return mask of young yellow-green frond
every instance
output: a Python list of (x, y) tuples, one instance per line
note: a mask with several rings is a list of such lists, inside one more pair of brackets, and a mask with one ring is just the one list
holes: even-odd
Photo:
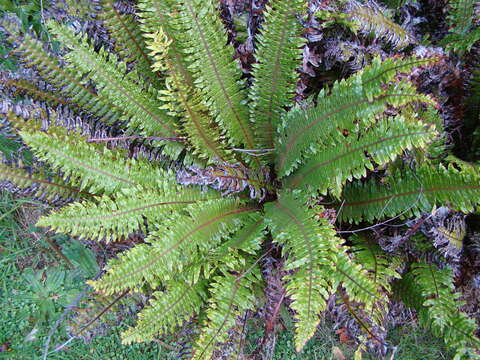
[(436, 204), (447, 204), (453, 209), (468, 213), (473, 211), (480, 202), (480, 175), (476, 168), (464, 168), (460, 171), (451, 166), (445, 167), (441, 165), (437, 167), (425, 165), (417, 168), (415, 172), (408, 170), (397, 172), (386, 179), (387, 181), (382, 184), (377, 183), (374, 179), (364, 183), (352, 183), (347, 185), (344, 190), (343, 201), (339, 215), (339, 220), (357, 223), (364, 221), (370, 222), (387, 217), (401, 216), (403, 218), (413, 215), (419, 215), (423, 211), (431, 211)]
[(177, 214), (161, 224), (157, 231), (153, 231), (146, 240), (151, 245), (140, 245), (123, 254), (117, 259), (110, 262), (109, 269), (102, 279), (95, 282), (94, 286), (97, 290), (107, 293), (113, 293), (139, 286), (144, 281), (167, 281), (175, 278), (176, 274), (180, 274), (189, 263), (194, 263), (199, 255), (205, 253), (219, 245), (224, 237), (230, 234), (248, 220), (249, 214), (258, 211), (256, 207), (244, 204), (234, 199), (219, 199), (188, 206), (188, 215)]
[(356, 121), (366, 125), (373, 120), (376, 115), (384, 111), (388, 105), (401, 106), (416, 101), (432, 102), (428, 97), (418, 94), (414, 86), (406, 82), (398, 82), (392, 86), (381, 86), (392, 81), (398, 72), (407, 71), (416, 66), (427, 64), (433, 60), (401, 59), (388, 59), (382, 62), (377, 58), (372, 64), (348, 79), (335, 83), (329, 95), (324, 90), (320, 92), (316, 107), (304, 110), (297, 107), (291, 110), (284, 119), (284, 124), (275, 146), (277, 156), (276, 167), (280, 178), (290, 174), (302, 161), (302, 157), (317, 150), (317, 143), (322, 142), (328, 144), (332, 133), (343, 130), (352, 131), (356, 126)]
[(182, 27), (182, 31), (188, 35), (183, 44), (184, 51), (188, 54), (188, 60), (191, 64), (190, 68), (194, 75), (196, 85), (202, 92), (205, 102), (215, 116), (222, 129), (228, 134), (227, 141), (232, 145), (239, 146), (243, 145), (248, 149), (254, 149), (254, 137), (249, 121), (249, 113), (245, 94), (239, 83), (241, 74), (236, 63), (233, 59), (233, 47), (226, 46), (227, 42), (225, 30), (218, 15), (215, 0), (183, 0), (178, 2), (178, 10), (180, 14), (179, 23)]
[[(190, 88), (194, 87), (193, 77), (188, 65), (187, 55), (184, 51), (184, 38), (186, 35), (182, 32), (181, 19), (177, 10), (177, 1), (173, 0), (140, 0), (138, 4), (141, 26), (146, 41), (147, 47), (151, 44), (152, 39), (158, 31), (163, 32), (168, 40), (169, 44), (166, 55), (174, 69), (175, 73), (182, 79), (183, 85)], [(157, 67), (154, 63), (153, 68)]]
[(302, 52), (301, 47), (303, 43), (301, 37), (302, 25), (297, 18), (304, 10), (305, 4), (304, 0), (274, 0), (267, 5), (264, 22), (262, 26), (261, 34), (257, 36), (258, 47), (255, 54), (257, 63), (253, 65), (253, 83), (249, 95), (251, 99), (251, 118), (255, 125), (255, 145), (261, 149), (269, 149), (273, 148), (276, 131), (282, 117), (285, 113), (285, 107), (291, 105), (295, 92), (297, 76), (295, 70), (299, 65)]
[(115, 241), (127, 238), (129, 234), (138, 231), (145, 231), (146, 220), (150, 227), (167, 220), (175, 212), (197, 201), (207, 199), (210, 193), (202, 193), (196, 188), (182, 188), (175, 184), (171, 184), (163, 190), (146, 189), (141, 187), (124, 189), (115, 193), (115, 197), (104, 195), (99, 201), (81, 202), (73, 203), (39, 220), (38, 225), (43, 226), (49, 226), (55, 230), (82, 238), (111, 241)]
[(205, 290), (205, 285), (202, 281), (193, 286), (179, 279), (167, 282), (165, 291), (157, 291), (153, 293), (153, 297), (148, 304), (138, 315), (138, 320), (135, 326), (128, 329), (122, 333), (122, 344), (128, 344), (138, 342), (151, 341), (157, 336), (172, 332), (185, 321), (194, 315), (199, 313), (204, 302)]
[(192, 152), (202, 158), (208, 159), (211, 162), (226, 162), (232, 157), (224, 148), (220, 132), (213, 120), (208, 114), (208, 109), (205, 105), (199, 91), (186, 85), (184, 79), (185, 77), (178, 65), (174, 63), (178, 60), (171, 58), (172, 52), (169, 50), (173, 42), (163, 30), (160, 30), (149, 36), (150, 38), (148, 47), (151, 51), (150, 55), (154, 58), (154, 67), (168, 71), (168, 75), (166, 79), (166, 89), (159, 92), (159, 98), (163, 103), (162, 108), (168, 111), (169, 115), (180, 118), (182, 125), (182, 130), (193, 147)]
[(229, 335), (228, 330), (235, 326), (237, 318), (245, 313), (245, 311), (253, 309), (256, 302), (253, 289), (260, 283), (260, 273), (257, 265), (251, 265), (242, 270), (242, 268), (239, 276), (225, 273), (220, 276), (215, 277), (210, 285), (209, 291), (210, 295), (209, 306), (206, 312), (206, 322), (203, 326), (198, 339), (194, 345), (194, 351), (192, 360), (201, 360), (210, 359), (217, 343), (223, 343), (229, 339)]
[(289, 177), (285, 179), (285, 186), (292, 189), (299, 188), (310, 188), (323, 194), (330, 190), (336, 196), (340, 195), (344, 184), (349, 180), (365, 177), (367, 169), (373, 170), (375, 164), (382, 166), (393, 160), (404, 151), (413, 148), (423, 148), (435, 137), (436, 133), (433, 129), (427, 127), (420, 122), (416, 123), (406, 121), (401, 115), (393, 118), (386, 118), (373, 125), (366, 131), (354, 132), (344, 136), (339, 136), (334, 146), (329, 146), (320, 150), (303, 165)]

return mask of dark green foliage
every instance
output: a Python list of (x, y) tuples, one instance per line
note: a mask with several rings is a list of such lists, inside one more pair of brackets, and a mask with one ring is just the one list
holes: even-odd
[[(410, 288), (404, 301), (411, 306), (419, 310), (419, 318), (422, 324), (431, 328), (434, 333), (441, 334), (446, 344), (456, 351), (454, 359), (478, 359), (480, 356), (476, 351), (480, 345), (479, 339), (474, 336), (477, 327), (474, 321), (468, 318), (466, 314), (457, 310), (463, 303), (459, 300), (460, 294), (455, 292), (453, 283), (451, 270), (447, 268), (441, 270), (433, 264), (421, 263), (412, 265), (412, 269), (401, 282), (408, 284)], [(407, 291), (402, 294), (406, 295)]]

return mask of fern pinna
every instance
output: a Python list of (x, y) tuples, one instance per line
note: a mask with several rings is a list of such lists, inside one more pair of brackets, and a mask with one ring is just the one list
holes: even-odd
[[(12, 37), (21, 60), (54, 86), (52, 95), (31, 87), (25, 91), (40, 101), (50, 101), (50, 108), (33, 103), (25, 113), (13, 107), (5, 115), (40, 162), (50, 165), (47, 172), (28, 172), (20, 166), (1, 166), (0, 178), (25, 186), (35, 185), (36, 193), (60, 197), (71, 203), (40, 219), (38, 225), (81, 238), (116, 241), (142, 231), (145, 241), (111, 260), (102, 278), (89, 283), (95, 290), (108, 295), (137, 291), (151, 294), (151, 301), (138, 315), (138, 324), (123, 333), (123, 342), (149, 341), (174, 331), (194, 317), (201, 326), (192, 350), (192, 359), (209, 359), (247, 312), (262, 305), (262, 260), (279, 248), (285, 263), (283, 283), (294, 320), (296, 349), (300, 351), (315, 332), (321, 316), (333, 294), (339, 294), (367, 334), (375, 341), (374, 327), (382, 326), (382, 316), (366, 316), (384, 308), (393, 292), (390, 282), (401, 277), (400, 261), (362, 237), (345, 239), (335, 229), (349, 223), (363, 225), (390, 218), (409, 218), (443, 204), (463, 212), (474, 212), (480, 201), (480, 175), (476, 167), (462, 168), (429, 160), (428, 156), (416, 156), (442, 140), (433, 98), (420, 94), (405, 74), (428, 66), (437, 59), (408, 57), (375, 58), (367, 67), (321, 91), (314, 101), (294, 104), (294, 95), (303, 43), (301, 20), (307, 13), (303, 0), (271, 0), (264, 11), (264, 21), (256, 38), (255, 62), (249, 83), (245, 80), (234, 57), (215, 0), (139, 0), (135, 16), (123, 13), (113, 1), (103, 1), (101, 15), (116, 44), (99, 49), (89, 37), (61, 23), (49, 22), (50, 33), (65, 47), (60, 61), (32, 36)], [(428, 315), (460, 358), (474, 357), (477, 342), (471, 323), (456, 313), (455, 294), (448, 291), (433, 293), (423, 265), (410, 272), (420, 287)], [(65, 107), (85, 120), (105, 122), (112, 132), (94, 140), (80, 127), (72, 126), (61, 114)], [(146, 142), (148, 151), (130, 154), (131, 138)], [(357, 2), (350, 10), (353, 17), (374, 16)], [(444, 323), (438, 323), (438, 312), (446, 301), (452, 314)], [(453, 334), (451, 328), (458, 325), (464, 329)], [(17, 79), (8, 85), (13, 88), (21, 84)], [(330, 221), (324, 214), (333, 211), (335, 215)], [(401, 159), (410, 160), (404, 168)]]

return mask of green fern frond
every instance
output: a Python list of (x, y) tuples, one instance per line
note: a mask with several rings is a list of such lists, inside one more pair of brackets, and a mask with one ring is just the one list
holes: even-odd
[(442, 41), (447, 50), (453, 51), (461, 55), (469, 52), (476, 43), (480, 41), (480, 27), (478, 27), (465, 34), (448, 34)]
[(102, 0), (100, 4), (101, 5), (100, 18), (110, 34), (110, 36), (115, 42), (115, 50), (124, 61), (129, 62), (135, 62), (135, 67), (139, 74), (158, 86), (159, 82), (159, 78), (157, 73), (151, 71), (151, 60), (148, 54), (139, 24), (133, 15), (120, 13), (113, 0)]
[(161, 177), (160, 169), (155, 169), (148, 162), (141, 160), (117, 158), (114, 152), (106, 148), (87, 143), (85, 138), (74, 132), (70, 133), (63, 127), (51, 126), (48, 133), (36, 132), (25, 130), (20, 131), (21, 137), (39, 159), (46, 162), (54, 169), (62, 171), (64, 178), (72, 182), (78, 180), (82, 189), (88, 187), (90, 191), (111, 193), (122, 188), (128, 188), (140, 185), (149, 188), (154, 188), (158, 186), (158, 182)]
[(416, 41), (402, 26), (397, 24), (385, 15), (378, 6), (374, 7), (370, 3), (370, 6), (362, 4), (354, 0), (350, 0), (348, 6), (347, 12), (351, 15), (351, 20), (355, 22), (362, 32), (369, 34), (370, 33), (374, 33), (376, 37), (384, 39), (398, 48), (403, 48)]
[(244, 145), (248, 149), (255, 149), (253, 133), (249, 121), (249, 112), (246, 102), (247, 98), (239, 83), (241, 74), (233, 57), (233, 47), (226, 46), (227, 42), (225, 30), (216, 10), (216, 2), (212, 0), (185, 0), (178, 2), (180, 14), (179, 22), (183, 28), (183, 33), (188, 34), (183, 45), (184, 51), (188, 53), (188, 60), (191, 64), (190, 68), (194, 75), (196, 85), (203, 93), (205, 102), (216, 117), (216, 120), (224, 131), (228, 134), (227, 140), (231, 145), (238, 146)]
[(368, 273), (378, 288), (389, 293), (391, 292), (391, 286), (390, 282), (395, 279), (400, 279), (401, 275), (397, 271), (402, 264), (402, 260), (400, 257), (391, 255), (382, 250), (378, 244), (366, 238), (358, 236), (352, 236), (348, 240), (353, 243), (351, 249), (355, 262), (361, 264)]
[(114, 293), (141, 285), (143, 281), (156, 281), (160, 279), (164, 281), (174, 279), (175, 274), (181, 273), (186, 264), (195, 262), (199, 254), (206, 253), (220, 244), (223, 237), (231, 233), (247, 220), (250, 214), (259, 210), (255, 207), (243, 204), (237, 200), (231, 199), (210, 200), (196, 205), (191, 205), (187, 208), (188, 216), (178, 213), (152, 233), (146, 240), (150, 245), (137, 246), (131, 250), (121, 255), (118, 260), (111, 260), (108, 271), (101, 280), (95, 282), (94, 286), (97, 290), (108, 293)]
[(416, 310), (423, 312), (423, 325), (431, 327), (434, 333), (442, 336), (447, 346), (457, 351), (454, 360), (471, 359), (480, 359), (480, 355), (476, 351), (480, 345), (480, 340), (474, 335), (477, 328), (475, 321), (468, 318), (466, 314), (457, 309), (464, 303), (459, 300), (461, 294), (454, 292), (453, 275), (451, 269), (447, 268), (441, 269), (432, 264), (420, 263), (413, 265), (411, 272), (405, 277), (417, 286), (416, 291), (421, 297), (423, 302), (422, 306)]
[(448, 50), (453, 51), (461, 55), (470, 51), (474, 44), (480, 41), (480, 27), (474, 27), (474, 21), (475, 11), (474, 9), (476, 1), (474, 0), (451, 0), (449, 3), (450, 10), (447, 19), (450, 26), (449, 33), (441, 42)]
[[(165, 181), (164, 190), (150, 190), (142, 188), (135, 188), (125, 189), (117, 193), (114, 199), (105, 195), (99, 201), (74, 203), (60, 210), (40, 219), (38, 223), (41, 226), (49, 226), (55, 230), (83, 238), (111, 241), (127, 238), (129, 234), (139, 230), (145, 231), (146, 220), (150, 225), (164, 221), (175, 211), (180, 211), (188, 205), (208, 198), (209, 193), (202, 193), (197, 189), (191, 188), (183, 189), (171, 181)], [(162, 180), (168, 177), (163, 175)]]
[(428, 141), (432, 140), (436, 133), (421, 123), (408, 122), (403, 118), (399, 116), (391, 119), (386, 118), (360, 134), (352, 133), (345, 137), (339, 137), (334, 146), (323, 149), (313, 156), (295, 172), (285, 180), (285, 185), (290, 188), (300, 188), (309, 187), (323, 194), (329, 190), (338, 197), (347, 180), (358, 179), (366, 176), (366, 170), (375, 168), (373, 164), (384, 165), (393, 160), (405, 150), (415, 147), (424, 148)]
[(275, 203), (270, 203), (265, 206), (265, 220), (272, 233), (275, 242), (280, 243), (288, 257), (285, 269), (292, 270), (292, 274), (285, 277), (287, 294), (292, 298), (291, 308), (295, 311), (295, 343), (297, 351), (301, 350), (305, 344), (313, 335), (320, 320), (319, 315), (326, 307), (326, 301), (340, 283), (344, 286), (353, 300), (370, 303), (375, 296), (375, 289), (360, 267), (349, 260), (341, 246), (342, 240), (336, 237), (331, 225), (323, 218), (315, 220), (315, 212), (306, 208), (304, 202), (287, 192), (283, 192)]
[(250, 254), (255, 255), (261, 243), (261, 239), (265, 236), (265, 227), (262, 214), (258, 212), (250, 215), (249, 219), (246, 220), (242, 228), (230, 236), (228, 241), (227, 241), (214, 251), (214, 256), (225, 255), (231, 249), (236, 249)]
[(335, 267), (335, 277), (336, 285), (341, 284), (345, 289), (350, 300), (362, 303), (366, 310), (372, 310), (375, 302), (381, 298), (378, 293), (378, 290), (375, 283), (370, 278), (362, 265), (351, 260), (345, 252), (340, 251), (338, 252)]
[(59, 96), (50, 92), (47, 92), (40, 89), (35, 85), (30, 82), (22, 80), (16, 80), (8, 79), (3, 82), (3, 84), (6, 88), (10, 89), (15, 96), (19, 95), (23, 96), (27, 96), (38, 101), (43, 101), (51, 104), (58, 105), (68, 105), (68, 102), (61, 96)]
[(138, 320), (135, 326), (128, 329), (122, 333), (122, 344), (128, 344), (138, 342), (151, 341), (157, 336), (172, 332), (185, 321), (194, 315), (199, 313), (204, 301), (205, 293), (205, 284), (200, 282), (192, 286), (180, 280), (176, 279), (167, 283), (164, 291), (157, 291), (153, 293), (153, 297), (148, 304), (138, 315)]
[[(49, 25), (52, 33), (65, 45), (72, 49), (65, 57), (68, 62), (75, 65), (80, 73), (90, 73), (91, 79), (96, 82), (99, 93), (108, 98), (118, 107), (122, 109), (126, 115), (131, 129), (140, 128), (144, 136), (158, 136), (175, 138), (177, 135), (173, 119), (159, 108), (155, 95), (145, 91), (138, 85), (124, 76), (126, 72), (126, 63), (118, 62), (116, 57), (101, 50), (98, 54), (88, 42), (85, 37), (78, 36), (65, 26), (50, 22)], [(166, 146), (174, 148), (180, 147), (180, 143), (168, 142)]]
[(361, 265), (367, 271), (367, 275), (375, 285), (378, 296), (369, 314), (378, 325), (383, 326), (384, 317), (388, 309), (390, 300), (389, 297), (393, 293), (391, 282), (397, 279), (402, 279), (398, 271), (401, 267), (403, 263), (402, 258), (390, 255), (383, 251), (378, 244), (366, 238), (357, 236), (353, 236), (348, 239), (352, 244), (351, 249), (354, 262)]
[(397, 216), (404, 218), (411, 215), (418, 216), (423, 211), (431, 211), (436, 204), (447, 204), (453, 209), (467, 213), (472, 212), (480, 202), (480, 175), (476, 168), (465, 168), (460, 171), (451, 166), (445, 167), (441, 165), (437, 167), (425, 165), (417, 168), (415, 172), (407, 170), (403, 172), (397, 172), (386, 179), (386, 183), (380, 184), (373, 179), (363, 184), (355, 183), (349, 184), (345, 187), (342, 206), (339, 215), (339, 219), (356, 223)]
[(450, 31), (459, 34), (465, 34), (472, 26), (472, 22), (475, 14), (474, 7), (476, 3), (476, 0), (450, 0), (448, 4), (450, 8), (447, 18), (452, 28)]
[(34, 39), (28, 35), (25, 35), (23, 40), (15, 50), (15, 52), (26, 66), (33, 67), (38, 71), (43, 78), (53, 84), (62, 93), (68, 98), (69, 102), (75, 104), (82, 109), (94, 115), (106, 123), (113, 123), (119, 120), (122, 116), (122, 112), (119, 108), (112, 104), (109, 99), (97, 94), (92, 90), (83, 85), (84, 81), (81, 75), (70, 67), (61, 67), (58, 60), (45, 51), (40, 41)]
[[(480, 168), (446, 155), (442, 124), (433, 99), (419, 92), (414, 83), (433, 74), (423, 69), (437, 59), (401, 58), (373, 59), (371, 64), (347, 79), (330, 83), (339, 63), (329, 63), (329, 47), (342, 39), (324, 38), (325, 61), (320, 68), (327, 71), (326, 88), (313, 98), (293, 106), (297, 66), (301, 66), (303, 15), (309, 3), (304, 0), (270, 0), (258, 37), (253, 39), (258, 24), (256, 20), (227, 30), (219, 13), (218, 0), (139, 0), (138, 10), (114, 0), (98, 0), (103, 6), (103, 18), (116, 46), (111, 54), (108, 46), (98, 49), (98, 40), (78, 33), (66, 25), (50, 23), (51, 32), (66, 48), (58, 60), (44, 50), (41, 43), (26, 35), (16, 52), (45, 79), (51, 82), (55, 93), (50, 95), (21, 80), (8, 81), (8, 95), (18, 92), (42, 100), (42, 104), (2, 102), (7, 133), (17, 130), (36, 158), (50, 166), (46, 173), (30, 174), (0, 165), (0, 178), (30, 187), (47, 197), (57, 193), (65, 199), (79, 200), (42, 218), (38, 224), (81, 238), (115, 241), (140, 232), (146, 235), (144, 241), (109, 261), (103, 278), (89, 283), (100, 293), (125, 295), (132, 290), (154, 296), (140, 314), (137, 325), (123, 333), (123, 343), (148, 341), (175, 331), (183, 324), (201, 324), (192, 355), (195, 360), (206, 360), (217, 354), (218, 345), (230, 346), (232, 334), (245, 322), (240, 317), (262, 302), (260, 264), (266, 277), (267, 306), (285, 304), (294, 315), (295, 347), (299, 352), (314, 334), (322, 313), (333, 293), (374, 340), (383, 328), (393, 286), (403, 282), (397, 270), (409, 268), (408, 258), (395, 257), (362, 238), (351, 237), (346, 244), (336, 233), (334, 221), (372, 222), (383, 217), (418, 215), (439, 205), (466, 212), (474, 211), (480, 202)], [(444, 277), (436, 267), (428, 273), (416, 265), (410, 273), (422, 311), (460, 357), (473, 354), (472, 322), (457, 311), (451, 273)], [(383, 13), (374, 12), (375, 2), (343, 1), (319, 9), (347, 8), (344, 14), (322, 10), (317, 14), (307, 13), (310, 21), (318, 14), (320, 27), (335, 23), (369, 33), (400, 48), (416, 41)], [(98, 119), (108, 123), (108, 138), (87, 139), (91, 117), (94, 128)], [(352, 45), (367, 56), (378, 45), (343, 32)], [(271, 271), (278, 274), (286, 274), (273, 282), (281, 298), (278, 302), (270, 297)], [(308, 74), (318, 53), (305, 54), (303, 74)], [(249, 67), (253, 55), (258, 60), (250, 74), (242, 74), (237, 65)], [(301, 84), (316, 93), (315, 82), (302, 75)], [(337, 202), (329, 209), (319, 205), (323, 195)], [(57, 104), (68, 109), (67, 117), (51, 108)], [(88, 122), (69, 120), (72, 112)], [(306, 39), (319, 38), (308, 29)], [(50, 170), (64, 179), (56, 181)]]
[(45, 198), (48, 200), (52, 200), (59, 197), (65, 200), (75, 200), (82, 197), (87, 198), (93, 198), (95, 195), (71, 186), (56, 176), (48, 176), (44, 173), (35, 173), (31, 174), (24, 169), (11, 167), (0, 163), (0, 181), (9, 181), (21, 188), (26, 188), (34, 186), (32, 190), (32, 196)]
[(416, 101), (431, 102), (430, 98), (418, 94), (413, 86), (405, 82), (401, 82), (386, 88), (381, 86), (392, 81), (398, 72), (407, 71), (414, 67), (431, 63), (432, 59), (423, 60), (413, 59), (388, 59), (382, 62), (377, 58), (372, 64), (348, 79), (335, 83), (329, 95), (323, 89), (319, 94), (317, 106), (306, 110), (295, 108), (288, 113), (284, 120), (284, 125), (275, 147), (277, 156), (276, 168), (280, 177), (290, 174), (298, 165), (307, 152), (315, 152), (320, 141), (327, 143), (332, 134), (340, 129), (350, 131), (354, 129), (358, 121), (366, 125), (374, 119), (375, 115), (385, 110), (387, 105), (400, 106)]
[(253, 264), (249, 267), (245, 268), (239, 275), (233, 275), (226, 272), (220, 276), (215, 277), (210, 285), (209, 291), (211, 296), (206, 314), (207, 319), (197, 340), (194, 345), (194, 351), (192, 360), (199, 360), (210, 359), (217, 343), (223, 343), (228, 340), (229, 336), (228, 330), (234, 326), (238, 317), (245, 313), (245, 311), (253, 309), (256, 302), (253, 290), (259, 284), (260, 274), (258, 267)]
[(302, 26), (297, 18), (304, 10), (305, 5), (303, 0), (274, 0), (267, 7), (261, 34), (257, 36), (258, 46), (256, 53), (257, 63), (253, 65), (253, 75), (254, 79), (249, 95), (251, 99), (251, 118), (255, 125), (255, 145), (261, 149), (271, 149), (274, 144), (274, 135), (282, 117), (285, 113), (285, 107), (291, 105), (295, 91), (297, 76), (295, 70), (298, 66), (302, 52), (301, 47), (303, 42), (300, 37)]

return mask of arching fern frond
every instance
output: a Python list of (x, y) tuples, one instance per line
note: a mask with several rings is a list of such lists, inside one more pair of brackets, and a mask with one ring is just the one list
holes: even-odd
[(326, 219), (321, 218), (316, 220), (314, 211), (307, 209), (303, 201), (294, 197), (291, 193), (283, 192), (275, 203), (266, 204), (265, 220), (272, 233), (274, 241), (283, 245), (283, 251), (288, 254), (288, 258), (285, 269), (293, 272), (285, 277), (287, 294), (292, 298), (291, 308), (295, 311), (295, 343), (297, 351), (301, 350), (305, 344), (313, 335), (320, 320), (319, 315), (326, 307), (326, 300), (336, 289), (338, 285), (342, 284), (352, 299), (370, 304), (375, 296), (375, 288), (358, 265), (352, 263), (345, 253), (341, 246), (342, 241), (335, 236), (335, 232)]
[(352, 244), (351, 249), (354, 262), (361, 265), (367, 272), (368, 277), (372, 280), (375, 285), (378, 296), (369, 314), (377, 325), (384, 326), (384, 318), (387, 314), (391, 296), (393, 291), (391, 285), (392, 281), (402, 278), (399, 271), (403, 263), (401, 257), (390, 255), (383, 251), (377, 243), (366, 238), (358, 236), (353, 236), (348, 239)]
[(475, 13), (475, 8), (476, 0), (450, 0), (448, 3), (450, 10), (447, 17), (449, 23), (452, 27), (451, 31), (459, 34), (468, 32), (468, 30), (472, 27), (472, 23)]
[(60, 198), (64, 200), (74, 200), (82, 197), (87, 198), (93, 198), (95, 195), (71, 186), (62, 179), (57, 176), (49, 176), (44, 172), (30, 173), (24, 169), (11, 167), (0, 163), (0, 181), (9, 181), (21, 188), (25, 188), (32, 187), (32, 191), (31, 195), (49, 200)]
[(196, 89), (189, 87), (185, 84), (185, 80), (184, 68), (177, 64), (178, 58), (170, 58), (178, 52), (169, 50), (174, 40), (169, 39), (167, 35), (162, 29), (151, 35), (148, 35), (150, 39), (148, 47), (151, 51), (150, 54), (154, 60), (154, 67), (170, 72), (165, 81), (167, 88), (159, 92), (161, 101), (165, 104), (161, 107), (169, 112), (170, 115), (181, 119), (182, 125), (182, 131), (186, 133), (188, 140), (193, 147), (193, 153), (207, 159), (211, 162), (225, 162), (232, 157), (225, 149), (222, 143), (223, 139), (219, 130), (213, 120), (208, 114), (208, 109), (205, 105), (200, 93)]
[(200, 334), (199, 338), (194, 345), (194, 351), (192, 360), (199, 360), (210, 359), (217, 344), (225, 342), (229, 337), (228, 330), (235, 326), (236, 319), (246, 311), (253, 309), (256, 302), (253, 290), (259, 284), (260, 278), (260, 274), (258, 266), (248, 264), (239, 275), (233, 275), (226, 272), (220, 276), (215, 277), (210, 285), (209, 291), (211, 296), (206, 314), (207, 319)]
[(149, 81), (158, 86), (159, 82), (158, 74), (151, 71), (151, 63), (139, 25), (133, 14), (125, 14), (120, 12), (117, 7), (114, 0), (102, 0), (100, 4), (101, 5), (100, 18), (109, 32), (111, 37), (115, 42), (115, 50), (124, 61), (129, 62), (135, 62), (135, 69), (139, 72), (140, 76), (149, 79)]
[(304, 10), (304, 0), (276, 0), (268, 3), (261, 34), (257, 36), (258, 47), (256, 53), (257, 63), (253, 65), (254, 82), (250, 89), (251, 107), (251, 118), (255, 125), (255, 145), (261, 149), (272, 149), (274, 142), (274, 136), (282, 116), (285, 112), (285, 106), (291, 105), (295, 90), (297, 75), (295, 71), (299, 64), (302, 52), (301, 48), (302, 42), (300, 37), (302, 26), (297, 18)]
[(199, 313), (204, 301), (205, 291), (205, 285), (202, 281), (193, 286), (181, 280), (178, 279), (167, 282), (165, 291), (157, 291), (153, 293), (153, 297), (148, 304), (138, 315), (138, 320), (135, 326), (128, 329), (122, 333), (122, 344), (128, 344), (138, 342), (151, 341), (157, 336), (172, 332), (185, 321), (194, 315)]
[[(185, 35), (182, 31), (181, 18), (179, 14), (175, 0), (140, 0), (138, 4), (140, 21), (142, 30), (148, 46), (159, 30), (167, 37), (169, 44), (166, 56), (172, 65), (177, 76), (181, 78), (183, 85), (189, 88), (194, 87), (193, 78), (191, 71), (188, 67), (187, 55), (184, 49), (183, 39)], [(157, 66), (153, 64), (154, 68)]]
[[(464, 52), (469, 52), (474, 44), (480, 40), (480, 27), (476, 26), (474, 21), (475, 13), (475, 8), (476, 0), (451, 0), (449, 3), (450, 11), (447, 20), (450, 26), (449, 33), (441, 42), (448, 50), (452, 50), (463, 56)], [(476, 19), (477, 25), (479, 25), (480, 19)]]
[(407, 293), (403, 294), (409, 305), (408, 297), (415, 296), (419, 296), (423, 304), (417, 304), (417, 309), (420, 314), (423, 325), (431, 328), (435, 334), (442, 336), (447, 346), (456, 351), (454, 360), (471, 359), (479, 359), (480, 357), (477, 351), (480, 345), (480, 340), (474, 335), (477, 328), (474, 320), (468, 318), (466, 314), (457, 309), (464, 303), (459, 300), (460, 294), (455, 292), (454, 293), (453, 274), (450, 268), (439, 269), (435, 264), (417, 263), (419, 264), (413, 264), (411, 272), (406, 275), (404, 282), (408, 281), (416, 286), (409, 286), (409, 290), (414, 292), (414, 294)]
[(352, 131), (356, 125), (356, 121), (365, 124), (372, 121), (375, 115), (385, 110), (387, 105), (399, 106), (415, 101), (431, 102), (430, 98), (418, 94), (413, 86), (408, 83), (401, 82), (386, 88), (381, 86), (392, 81), (398, 72), (407, 71), (416, 66), (427, 64), (433, 59), (422, 60), (414, 59), (388, 59), (382, 62), (377, 58), (372, 64), (348, 79), (335, 83), (329, 95), (324, 89), (319, 94), (317, 106), (306, 110), (295, 108), (289, 112), (284, 120), (284, 124), (275, 147), (277, 156), (276, 167), (280, 177), (290, 174), (298, 165), (307, 152), (311, 153), (317, 150), (317, 143), (322, 142), (328, 144), (332, 133), (342, 130)]
[(407, 217), (413, 214), (417, 216), (423, 211), (430, 211), (437, 204), (447, 204), (453, 209), (465, 212), (472, 212), (480, 202), (480, 175), (476, 168), (465, 168), (460, 171), (451, 166), (445, 167), (441, 165), (437, 167), (425, 165), (417, 168), (415, 172), (407, 170), (390, 175), (383, 184), (379, 184), (373, 179), (363, 184), (359, 183), (348, 184), (344, 190), (343, 201), (339, 217), (343, 221), (347, 221), (356, 223), (397, 216)]
[[(116, 193), (115, 199), (104, 195), (99, 201), (91, 202), (78, 202), (65, 207), (60, 210), (40, 219), (39, 226), (49, 226), (55, 230), (75, 236), (99, 240), (114, 241), (125, 238), (135, 231), (146, 230), (145, 225), (159, 223), (166, 220), (174, 211), (178, 211), (190, 204), (194, 203), (198, 200), (208, 198), (209, 193), (202, 193), (197, 189), (191, 188), (183, 189), (171, 181), (169, 182), (165, 180), (163, 190), (151, 190), (140, 188), (125, 189)], [(162, 180), (168, 177), (163, 175)]]
[(69, 103), (61, 96), (42, 90), (34, 84), (30, 82), (23, 80), (16, 80), (10, 79), (3, 81), (4, 86), (10, 90), (14, 96), (20, 95), (29, 97), (35, 100), (49, 103), (51, 105), (66, 105)]
[(181, 273), (185, 265), (194, 262), (199, 253), (205, 253), (220, 244), (223, 237), (231, 233), (248, 219), (249, 214), (258, 211), (256, 207), (246, 205), (234, 199), (210, 200), (188, 207), (188, 215), (183, 215), (179, 213), (159, 227), (158, 231), (153, 231), (146, 240), (150, 245), (140, 245), (123, 254), (117, 259), (111, 260), (108, 271), (100, 280), (95, 282), (93, 286), (98, 290), (107, 293), (113, 293), (137, 287), (144, 281), (167, 281), (175, 278), (176, 274)]
[[(99, 93), (108, 98), (117, 106), (123, 109), (129, 122), (129, 127), (133, 129), (140, 128), (145, 136), (160, 136), (173, 138), (177, 136), (173, 119), (159, 108), (157, 100), (154, 95), (142, 90), (139, 85), (125, 77), (126, 69), (126, 63), (118, 62), (116, 57), (101, 50), (98, 54), (88, 42), (86, 38), (75, 35), (70, 28), (51, 22), (49, 24), (51, 30), (63, 44), (72, 49), (65, 57), (68, 62), (75, 65), (80, 73), (89, 73), (97, 85)], [(181, 144), (169, 141), (166, 146), (174, 148), (178, 148)]]
[(33, 67), (38, 71), (43, 78), (51, 83), (73, 104), (97, 117), (106, 123), (113, 123), (119, 120), (122, 115), (122, 111), (117, 107), (107, 98), (97, 94), (95, 92), (84, 85), (84, 81), (81, 74), (77, 71), (67, 66), (62, 67), (57, 59), (44, 50), (42, 44), (37, 40), (26, 34), (23, 40), (15, 50), (15, 52), (26, 66)]
[(320, 150), (295, 172), (285, 180), (285, 185), (290, 188), (311, 188), (323, 194), (330, 190), (334, 195), (339, 196), (347, 180), (358, 179), (366, 176), (366, 169), (374, 169), (374, 164), (383, 165), (393, 160), (404, 151), (413, 147), (424, 148), (429, 140), (432, 140), (436, 133), (421, 123), (408, 122), (403, 118), (399, 116), (391, 119), (385, 119), (374, 125), (365, 132), (361, 132), (360, 136), (356, 133), (350, 133), (347, 137), (341, 136), (334, 146)]
[(78, 181), (82, 189), (88, 187), (89, 191), (111, 193), (121, 188), (128, 188), (140, 185), (150, 188), (156, 188), (161, 176), (158, 169), (153, 168), (147, 161), (131, 159), (117, 158), (115, 152), (106, 148), (87, 143), (86, 138), (75, 132), (69, 133), (65, 128), (57, 126), (50, 126), (48, 132), (33, 131), (25, 129), (19, 132), (21, 137), (39, 159), (46, 162), (54, 169), (62, 171), (63, 177), (71, 182)]

